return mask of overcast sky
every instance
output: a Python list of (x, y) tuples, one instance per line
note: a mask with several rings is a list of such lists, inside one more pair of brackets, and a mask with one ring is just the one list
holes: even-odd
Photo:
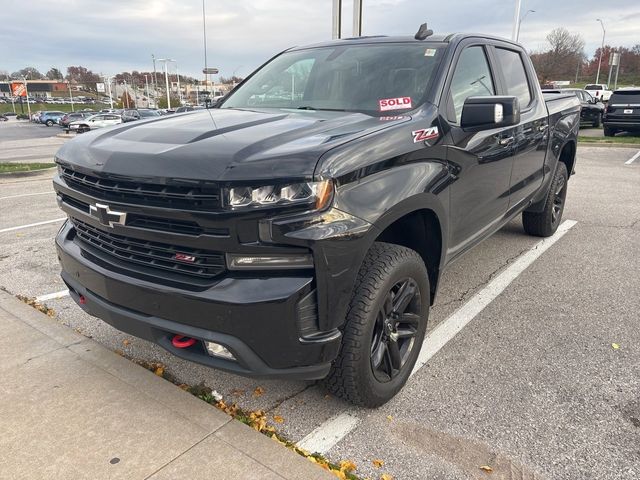
[[(108, 74), (133, 70), (151, 70), (151, 55), (176, 59), (181, 73), (200, 77), (203, 65), (202, 0), (0, 0), (0, 70), (12, 72), (26, 66), (34, 66), (44, 73), (53, 66), (63, 69), (70, 65), (82, 65), (98, 73)], [(331, 0), (205, 0), (207, 13), (208, 64), (220, 68), (222, 76), (245, 75), (274, 54), (288, 47), (331, 39)], [(364, 0), (363, 34), (413, 34), (423, 20), (437, 33), (472, 31), (510, 37), (516, 0)], [(614, 6), (607, 0), (523, 0), (523, 12), (532, 9), (523, 23), (520, 39), (530, 51), (544, 48), (546, 34), (558, 25), (581, 34), (586, 42), (586, 53), (590, 57), (601, 42), (602, 30), (596, 19), (601, 17), (607, 30), (606, 44), (630, 47), (640, 42), (640, 0), (617, 0)], [(343, 36), (351, 36), (352, 0), (344, 0)]]

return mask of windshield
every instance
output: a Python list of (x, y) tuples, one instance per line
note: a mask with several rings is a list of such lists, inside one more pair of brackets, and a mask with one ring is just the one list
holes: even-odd
[(377, 44), (342, 45), (330, 47), (324, 47), (288, 52), (277, 57), (258, 71), (224, 101), (220, 108), (265, 108), (355, 111), (382, 115), (390, 111), (399, 112), (411, 110), (420, 105), (444, 51), (441, 45), (425, 43), (389, 43)]
[(159, 114), (157, 111), (151, 110), (139, 110), (139, 115), (144, 118), (148, 117), (152, 117), (159, 116)]
[(593, 84), (591, 85), (587, 85), (585, 86), (585, 90), (599, 90), (603, 89), (603, 85)]

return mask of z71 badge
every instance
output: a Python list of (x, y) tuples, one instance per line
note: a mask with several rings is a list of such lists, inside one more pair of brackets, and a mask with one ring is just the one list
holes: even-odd
[(435, 139), (439, 137), (438, 128), (436, 127), (429, 127), (431, 128), (422, 129), (413, 131), (412, 134), (414, 138), (414, 143)]

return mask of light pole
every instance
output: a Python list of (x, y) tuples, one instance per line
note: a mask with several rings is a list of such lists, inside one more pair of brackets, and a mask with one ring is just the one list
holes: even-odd
[(353, 15), (353, 37), (358, 37), (362, 36), (362, 0), (354, 0), (353, 8), (354, 6)]
[(516, 0), (516, 6), (514, 14), (513, 24), (512, 39), (513, 41), (517, 41), (518, 35), (519, 37), (519, 24), (521, 8), (521, 0)]
[(208, 66), (207, 57), (207, 50), (206, 27), (206, 21), (205, 4), (205, 0), (202, 0), (202, 5), (203, 27), (203, 35), (204, 57), (204, 67), (205, 89), (208, 83), (208, 75), (207, 70)]
[(27, 99), (28, 113), (29, 117), (29, 121), (31, 121), (31, 114), (29, 97), (27, 85), (27, 81), (25, 76), (22, 76), (22, 78), (24, 82), (26, 99)]
[(145, 76), (145, 83), (147, 99), (147, 108), (150, 108), (150, 99), (149, 90), (148, 77), (145, 73), (144, 78)]
[(332, 39), (341, 39), (342, 10), (342, 0), (333, 0), (332, 7)]
[(529, 13), (535, 13), (535, 10), (533, 10), (529, 9), (520, 19), (519, 22), (518, 29), (516, 37), (516, 43), (519, 39), (519, 35), (522, 23)]
[(166, 88), (167, 104), (167, 108), (169, 109), (171, 108), (170, 97), (169, 83), (168, 74), (168, 64), (169, 62), (173, 62), (176, 60), (170, 59), (157, 59), (157, 61), (164, 62), (165, 78)]
[(601, 49), (598, 66), (596, 79), (595, 83), (598, 84), (599, 82), (599, 78), (602, 59), (603, 54), (604, 46), (606, 31), (602, 20), (601, 19), (597, 19), (598, 22), (600, 22), (603, 32)]

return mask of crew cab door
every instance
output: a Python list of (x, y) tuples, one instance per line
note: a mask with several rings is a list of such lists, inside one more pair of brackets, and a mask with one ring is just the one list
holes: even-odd
[(445, 124), (443, 130), (447, 133), (443, 142), (447, 149), (447, 162), (456, 180), (450, 186), (449, 246), (447, 256), (453, 258), (493, 231), (492, 226), (499, 224), (507, 212), (512, 164), (511, 142), (505, 128), (496, 128), (475, 132), (465, 132), (461, 126), (461, 115), (464, 102), (468, 97), (498, 95), (496, 76), (491, 67), (487, 46), (468, 42), (459, 47), (454, 57), (454, 68), (449, 72), (439, 109), (441, 119)]
[[(546, 150), (548, 139), (548, 111), (536, 85), (537, 80), (532, 77), (533, 69), (528, 58), (524, 58), (523, 51), (504, 45), (492, 45), (493, 55), (500, 80), (502, 95), (518, 97), (519, 102), (521, 119), (520, 124), (510, 128), (505, 133), (505, 141), (512, 143), (513, 166), (510, 185), (509, 210), (516, 210), (531, 199), (540, 187), (543, 181)], [(524, 67), (527, 61), (529, 68)]]

